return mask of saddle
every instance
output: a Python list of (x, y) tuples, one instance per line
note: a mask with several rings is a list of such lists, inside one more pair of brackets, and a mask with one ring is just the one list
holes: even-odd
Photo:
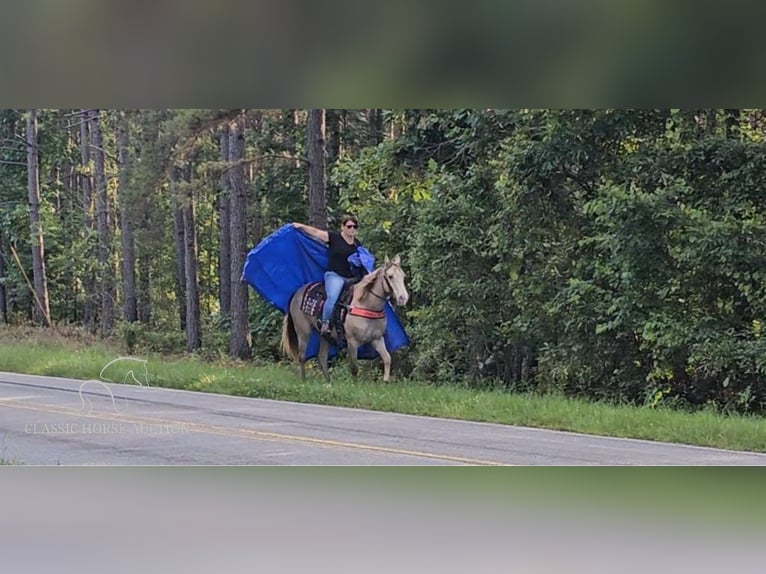
[[(300, 307), (302, 311), (314, 319), (314, 329), (319, 331), (321, 327), (321, 318), (326, 300), (326, 295), (325, 286), (323, 281), (318, 281), (310, 284), (304, 292)], [(352, 299), (354, 286), (359, 280), (355, 278), (346, 280), (330, 319), (330, 330), (335, 340), (340, 343), (344, 339), (342, 326), (346, 316), (348, 307)]]

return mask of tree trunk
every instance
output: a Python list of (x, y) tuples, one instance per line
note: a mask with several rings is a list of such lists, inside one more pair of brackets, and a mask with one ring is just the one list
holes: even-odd
[(151, 320), (150, 273), (150, 260), (146, 257), (138, 258), (138, 282), (137, 305), (137, 317), (138, 321), (144, 324), (148, 324)]
[(247, 284), (241, 278), (243, 268), (247, 253), (247, 198), (244, 177), (244, 167), (236, 164), (244, 158), (244, 128), (245, 118), (243, 113), (233, 123), (230, 133), (229, 146), (230, 162), (235, 166), (230, 169), (231, 202), (230, 206), (231, 258), (230, 276), (231, 280), (231, 328), (230, 353), (233, 358), (246, 359), (251, 356), (249, 329), (248, 290)]
[[(157, 209), (157, 198), (161, 195), (160, 182), (166, 178), (168, 154), (160, 133), (160, 129), (166, 110), (142, 110), (137, 113), (138, 131), (133, 149), (137, 149), (141, 162), (135, 164), (133, 172), (137, 181), (135, 191), (138, 197), (135, 207), (137, 224), (134, 231), (138, 273), (137, 312), (140, 323), (149, 324), (152, 320), (152, 295), (151, 288), (154, 277), (161, 277), (161, 271), (152, 265), (162, 241), (160, 237), (165, 234), (158, 231), (167, 227), (164, 210)], [(180, 316), (185, 315), (185, 301), (184, 306)], [(173, 203), (173, 213), (175, 216), (175, 203)], [(180, 327), (185, 330), (185, 324)]]
[[(219, 226), (219, 303), (222, 316), (227, 317), (231, 314), (231, 236), (230, 213), (231, 190), (229, 172), (225, 171), (220, 182), (221, 189), (218, 196)], [(222, 130), (220, 137), (220, 159), (225, 163), (229, 161), (229, 127), (227, 123)]]
[[(340, 149), (341, 143), (339, 110), (327, 109), (325, 112), (326, 136), (327, 141), (326, 152), (326, 172), (329, 176), (333, 168), (340, 158)], [(326, 187), (327, 191), (326, 200), (326, 204), (334, 208), (337, 204), (340, 193), (339, 187), (330, 182), (328, 176), (328, 181)]]
[(718, 113), (718, 109), (707, 109), (703, 111), (705, 118), (705, 125), (706, 129), (705, 131), (707, 135), (711, 135), (715, 134), (718, 124), (718, 119), (717, 117)]
[(4, 324), (8, 323), (7, 298), (4, 278), (5, 280), (5, 262), (3, 248), (3, 236), (1, 228), (0, 231), (0, 322)]
[(401, 137), (404, 133), (404, 124), (405, 120), (400, 113), (395, 113), (397, 114), (392, 114), (390, 121), (390, 138), (395, 140)]
[(94, 110), (91, 116), (91, 132), (93, 148), (96, 194), (96, 212), (98, 239), (97, 262), (98, 260), (101, 302), (100, 315), (101, 335), (105, 337), (111, 333), (113, 327), (114, 313), (114, 275), (110, 267), (111, 243), (110, 218), (105, 169), (105, 157), (102, 133), (100, 125), (99, 110)]
[(372, 145), (378, 145), (383, 141), (384, 137), (383, 117), (383, 113), (381, 109), (370, 109), (368, 115), (370, 132)]
[[(90, 110), (82, 110), (82, 120), (80, 125), (81, 171), (80, 182), (82, 194), (83, 228), (85, 240), (85, 250), (83, 254), (87, 262), (92, 261), (94, 254), (91, 247), (91, 240), (94, 230), (93, 207), (93, 197), (92, 192), (93, 188), (91, 158), (90, 147), (91, 143), (90, 126)], [(86, 265), (82, 281), (84, 296), (83, 321), (86, 328), (93, 334), (96, 330), (96, 320), (97, 312), (96, 308), (95, 279), (91, 265)]]
[[(296, 110), (292, 110), (292, 121), (293, 127), (287, 139), (287, 148), (291, 150), (296, 150), (298, 147), (297, 143), (300, 135), (304, 132), (304, 128), (300, 110)], [(301, 159), (295, 153), (295, 163), (294, 165), (296, 169), (302, 169)]]
[(129, 191), (130, 181), (130, 168), (128, 122), (126, 114), (122, 112), (119, 119), (118, 132), (119, 180), (120, 214), (122, 260), (123, 308), (123, 319), (128, 322), (137, 322), (136, 279), (136, 263), (135, 246), (133, 230), (133, 194)]
[(191, 166), (187, 165), (185, 169), (181, 209), (183, 216), (186, 296), (186, 339), (187, 343), (186, 349), (189, 353), (198, 350), (201, 346), (201, 332), (200, 303), (198, 277), (198, 271), (199, 265), (197, 251), (194, 193), (191, 178)]
[[(67, 152), (66, 157), (62, 159), (59, 171), (62, 184), (60, 196), (60, 217), (68, 233), (72, 232), (71, 222), (78, 220), (80, 213), (80, 204), (79, 167), (69, 153), (75, 147), (80, 129), (77, 125), (76, 127), (67, 127), (65, 131), (67, 138)], [(59, 317), (73, 324), (80, 324), (80, 313), (78, 297), (80, 285), (79, 277), (75, 266), (69, 265), (60, 276), (66, 288), (62, 293), (63, 301), (59, 303)], [(55, 294), (50, 302), (55, 305)], [(68, 238), (71, 242), (72, 238), (69, 234)], [(56, 314), (55, 310), (51, 311)]]
[(736, 137), (738, 131), (740, 126), (740, 121), (741, 113), (739, 109), (724, 109), (725, 125), (725, 135), (727, 138)]
[[(248, 247), (258, 243), (263, 235), (263, 210), (262, 191), (260, 185), (252, 185), (256, 179), (256, 175), (260, 167), (260, 163), (257, 161), (250, 161), (246, 163), (247, 169), (245, 180), (246, 187), (250, 194), (248, 209), (249, 218), (246, 224), (246, 229), (250, 230), (250, 238)], [(263, 124), (263, 115), (259, 110), (246, 115), (246, 129), (250, 129), (261, 132)]]
[(40, 219), (40, 206), (41, 200), (39, 178), (39, 157), (37, 123), (37, 110), (29, 110), (27, 118), (27, 155), (29, 210), (31, 238), (30, 239), (32, 255), (34, 295), (35, 302), (33, 315), (36, 322), (45, 326), (50, 326), (50, 314), (44, 256), (44, 242), (43, 231)]
[(327, 229), (326, 195), (325, 186), (325, 114), (323, 109), (309, 109), (308, 114), (306, 131), (307, 135), (307, 156), (309, 172), (309, 212), (308, 216), (309, 224), (320, 229)]
[(173, 167), (171, 177), (171, 194), (174, 219), (176, 260), (176, 298), (181, 330), (186, 332), (187, 322), (187, 308), (185, 248), (185, 244), (184, 221), (182, 208), (180, 204), (178, 188), (179, 173), (177, 169)]

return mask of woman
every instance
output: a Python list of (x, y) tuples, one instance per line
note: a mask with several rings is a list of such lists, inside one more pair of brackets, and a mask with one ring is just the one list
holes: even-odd
[(293, 227), (329, 245), (327, 268), (324, 277), (324, 281), (326, 293), (326, 299), (322, 315), (321, 334), (326, 336), (330, 334), (329, 324), (335, 305), (346, 280), (355, 277), (347, 258), (354, 253), (361, 244), (356, 238), (356, 234), (358, 227), (358, 222), (356, 218), (350, 215), (346, 215), (342, 218), (340, 231), (326, 231), (307, 225), (299, 223), (293, 223)]

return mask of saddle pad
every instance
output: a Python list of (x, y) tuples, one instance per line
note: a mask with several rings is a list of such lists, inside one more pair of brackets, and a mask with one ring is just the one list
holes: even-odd
[(301, 310), (305, 313), (313, 317), (319, 317), (322, 312), (326, 298), (326, 294), (323, 282), (314, 282), (305, 290), (303, 298), (301, 302)]

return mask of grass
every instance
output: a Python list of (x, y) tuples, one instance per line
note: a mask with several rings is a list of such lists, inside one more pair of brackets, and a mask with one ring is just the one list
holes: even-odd
[[(662, 408), (653, 409), (592, 403), (553, 395), (516, 394), (497, 390), (480, 391), (449, 384), (436, 386), (416, 380), (396, 380), (388, 384), (381, 383), (378, 364), (371, 365), (356, 382), (349, 376), (342, 361), (334, 370), (331, 382), (326, 384), (313, 361), (307, 382), (301, 382), (292, 366), (276, 364), (260, 365), (233, 361), (221, 358), (213, 362), (190, 356), (137, 355), (146, 362), (147, 381), (143, 381), (143, 365), (134, 362), (114, 364), (104, 375), (114, 381), (122, 383), (131, 367), (136, 377), (149, 385), (242, 396), (371, 409), (375, 410), (570, 431), (609, 436), (672, 442), (737, 450), (766, 452), (766, 421), (760, 417), (725, 415), (711, 411), (688, 413)], [(30, 374), (57, 376), (79, 379), (98, 379), (103, 366), (123, 354), (118, 345), (97, 340), (75, 329), (58, 328), (44, 331), (32, 328), (2, 327), (0, 331), (0, 370)]]

